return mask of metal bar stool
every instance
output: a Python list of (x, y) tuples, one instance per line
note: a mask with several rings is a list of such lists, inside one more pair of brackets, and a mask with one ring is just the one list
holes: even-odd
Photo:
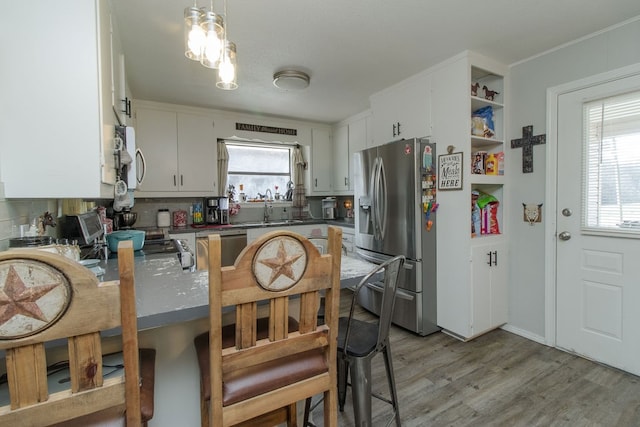
[[(355, 425), (359, 427), (372, 425), (371, 414), (371, 396), (375, 397), (392, 405), (393, 415), (388, 421), (387, 426), (395, 420), (397, 427), (401, 425), (397, 395), (394, 376), (389, 338), (389, 334), (395, 301), (399, 273), (404, 264), (405, 256), (397, 256), (380, 265), (363, 278), (356, 287), (353, 292), (349, 316), (339, 318), (338, 338), (338, 392), (339, 410), (343, 411), (346, 398), (347, 379), (350, 369), (351, 384), (352, 388)], [(364, 286), (375, 286), (382, 291), (380, 314), (377, 322), (370, 323), (353, 318), (359, 290)], [(379, 353), (383, 353), (391, 400), (371, 392), (371, 360)], [(311, 404), (311, 399), (307, 399), (305, 407), (304, 427), (314, 425), (309, 422), (309, 414), (312, 409)], [(384, 280), (379, 283), (370, 283), (372, 277), (384, 270)]]

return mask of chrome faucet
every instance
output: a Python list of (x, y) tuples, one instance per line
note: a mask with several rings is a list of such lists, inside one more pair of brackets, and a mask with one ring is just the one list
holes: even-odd
[[(268, 207), (267, 202), (272, 200), (273, 199), (273, 195), (270, 189), (268, 188), (267, 188), (264, 195), (264, 212), (263, 221), (268, 223), (272, 207), (273, 206), (269, 206)], [(267, 196), (269, 195), (270, 197)]]

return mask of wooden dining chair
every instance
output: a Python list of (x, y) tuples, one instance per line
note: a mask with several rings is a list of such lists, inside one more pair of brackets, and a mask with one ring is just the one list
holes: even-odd
[[(155, 351), (150, 348), (139, 352), (138, 345), (134, 277), (133, 247), (131, 240), (119, 243), (118, 260), (120, 280), (100, 283), (91, 271), (78, 263), (57, 254), (35, 250), (12, 250), (0, 253), (0, 347), (6, 359), (6, 382), (8, 386), (9, 404), (0, 407), (0, 425), (13, 426), (43, 426), (68, 422), (74, 425), (88, 425), (81, 421), (69, 421), (84, 419), (98, 413), (124, 416), (128, 427), (139, 426), (153, 416), (153, 390)], [(102, 331), (113, 330), (121, 327), (122, 366), (125, 375), (102, 375), (111, 373), (111, 368), (103, 368)], [(47, 377), (53, 370), (67, 367), (69, 378), (50, 384)], [(48, 356), (59, 352), (64, 351), (67, 360), (47, 360)]]
[[(287, 231), (276, 231), (265, 234), (243, 250), (233, 266), (221, 267), (220, 256), (220, 236), (209, 235), (209, 280), (210, 328), (209, 332), (210, 404), (209, 414), (212, 426), (251, 425), (275, 425), (282, 420), (277, 414), (294, 412), (296, 403), (316, 394), (324, 393), (324, 417), (326, 426), (337, 426), (337, 337), (340, 281), (341, 246), (341, 229), (329, 226), (328, 253), (323, 255), (306, 237)], [(224, 344), (229, 335), (222, 323), (223, 312), (230, 309), (235, 310), (235, 321), (232, 334), (235, 341), (229, 348)], [(326, 293), (325, 324), (316, 325), (320, 291)], [(259, 306), (267, 307), (268, 317), (258, 318)], [(266, 329), (266, 338), (259, 339), (260, 331)], [(291, 331), (292, 316), (298, 330)], [(299, 310), (289, 308), (299, 306)]]

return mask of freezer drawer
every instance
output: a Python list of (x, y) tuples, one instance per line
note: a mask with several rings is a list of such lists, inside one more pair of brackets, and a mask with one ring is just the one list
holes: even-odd
[[(436, 332), (440, 330), (435, 323), (435, 318), (433, 321), (425, 316), (424, 311), (424, 302), (423, 300), (425, 296), (422, 292), (418, 293), (411, 292), (404, 289), (398, 289), (396, 297), (392, 322), (397, 325), (421, 335), (427, 335)], [(379, 316), (382, 296), (382, 283), (371, 282), (363, 286), (358, 295), (358, 302), (362, 307)]]

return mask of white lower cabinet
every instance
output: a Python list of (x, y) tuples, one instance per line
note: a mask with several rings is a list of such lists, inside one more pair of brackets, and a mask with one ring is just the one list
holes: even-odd
[(485, 244), (472, 247), (471, 252), (471, 290), (472, 300), (469, 336), (474, 336), (495, 328), (507, 322), (507, 291), (506, 286), (507, 278), (506, 274), (507, 258), (506, 244), (501, 243)]

